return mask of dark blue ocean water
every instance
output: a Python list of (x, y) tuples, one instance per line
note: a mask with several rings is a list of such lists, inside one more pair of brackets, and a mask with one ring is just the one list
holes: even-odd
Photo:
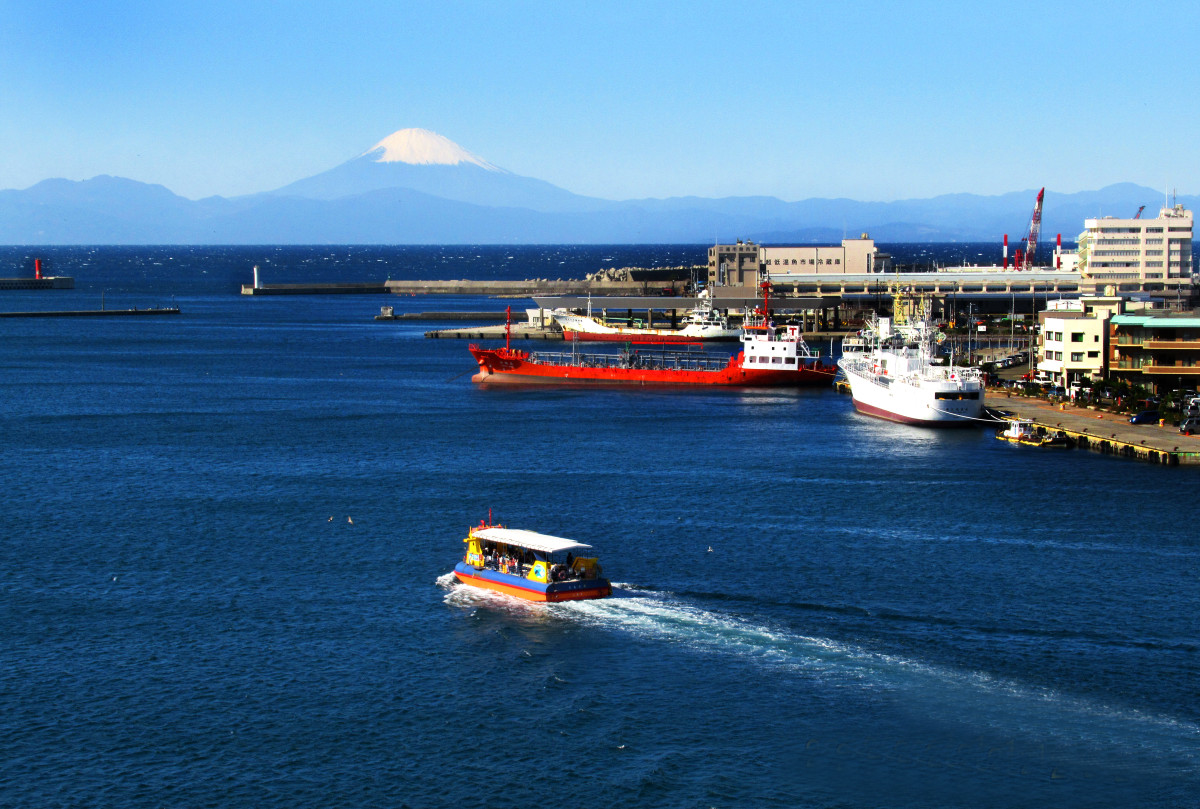
[[(1200, 790), (1200, 547), (1192, 506), (1200, 489), (1198, 474), (1082, 453), (1040, 453), (1001, 444), (984, 431), (932, 431), (869, 420), (833, 391), (474, 390), (464, 343), (422, 338), (430, 323), (375, 323), (381, 303), (404, 311), (494, 308), (498, 301), (344, 296), (241, 298), (250, 264), (278, 259), (279, 281), (364, 279), (373, 264), (387, 277), (570, 277), (607, 265), (700, 262), (704, 247), (686, 248), (63, 248), (36, 252), (78, 281), (75, 292), (0, 293), (0, 310), (83, 308), (179, 304), (180, 317), (0, 320), (0, 805), (160, 807), (430, 806), (889, 807), (1194, 807)], [(450, 584), (467, 526), (491, 510), (505, 524), (593, 542), (619, 591), (608, 601), (540, 607)], [(5, 249), (0, 259), (15, 267), (33, 252)]]

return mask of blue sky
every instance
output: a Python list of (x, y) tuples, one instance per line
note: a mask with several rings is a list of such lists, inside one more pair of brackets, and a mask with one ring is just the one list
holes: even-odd
[(1188, 7), (1129, 3), (719, 2), (459, 2), (253, 2), (140, 2), (0, 0), (0, 188), (24, 188), (50, 176), (80, 179), (107, 173), (164, 185), (183, 196), (236, 195), (272, 189), (350, 160), (397, 128), (433, 129), (496, 165), (579, 193), (606, 198), (755, 195), (890, 200), (959, 192), (995, 194), (1044, 186), (1062, 194), (1127, 181), (1196, 194), (1200, 166), (1196, 12)]

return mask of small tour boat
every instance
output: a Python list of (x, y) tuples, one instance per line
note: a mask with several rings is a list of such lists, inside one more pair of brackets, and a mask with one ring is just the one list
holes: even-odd
[(456, 564), (454, 572), (457, 579), (466, 584), (496, 591), (531, 601), (548, 602), (602, 598), (612, 594), (611, 582), (604, 578), (597, 558), (581, 556), (579, 551), (589, 551), (591, 546), (568, 539), (519, 529), (511, 529), (481, 521), (479, 525), (471, 528), (464, 542), (468, 545), (463, 559)]
[(1008, 427), (995, 433), (998, 439), (1021, 445), (1049, 448), (1071, 448), (1075, 442), (1063, 431), (1058, 431), (1052, 435), (1041, 428), (1035, 428), (1031, 419), (1014, 418), (1009, 420)]

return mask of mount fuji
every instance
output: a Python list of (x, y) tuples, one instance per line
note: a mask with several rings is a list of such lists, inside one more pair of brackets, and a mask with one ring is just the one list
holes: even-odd
[(441, 135), (424, 129), (399, 129), (357, 157), (323, 173), (295, 182), (269, 193), (273, 196), (326, 200), (336, 200), (386, 189), (407, 189), (455, 201), (491, 207), (510, 207), (550, 213), (610, 210), (620, 204), (604, 200), (579, 196), (541, 180), (516, 175), (495, 166)]

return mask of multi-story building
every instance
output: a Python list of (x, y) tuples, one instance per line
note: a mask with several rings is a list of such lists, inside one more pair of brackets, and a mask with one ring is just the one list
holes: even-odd
[(1131, 288), (1136, 284), (1142, 291), (1172, 290), (1190, 282), (1193, 270), (1192, 253), (1193, 214), (1178, 203), (1172, 208), (1163, 208), (1156, 219), (1121, 219), (1110, 217), (1085, 220), (1085, 230), (1078, 237), (1077, 266), (1084, 279), (1090, 279), (1098, 287), (1111, 284), (1120, 289), (1123, 283)]
[(880, 273), (890, 271), (890, 255), (877, 249), (874, 240), (864, 233), (860, 239), (843, 239), (840, 246), (766, 246), (740, 241), (732, 245), (715, 245), (708, 250), (708, 276), (710, 286), (752, 286), (758, 282), (759, 270), (768, 272), (778, 281), (781, 274), (811, 275), (816, 274), (849, 274)]
[(752, 241), (737, 240), (736, 244), (711, 246), (708, 251), (708, 286), (756, 286), (760, 267), (759, 246)]
[(1110, 341), (1112, 350), (1109, 369), (1111, 375), (1160, 393), (1175, 389), (1196, 390), (1200, 384), (1200, 310), (1184, 313), (1138, 314), (1119, 314), (1112, 317)]
[(1083, 379), (1100, 379), (1106, 375), (1109, 337), (1109, 320), (1116, 313), (1123, 311), (1123, 300), (1117, 297), (1084, 297), (1076, 300), (1053, 301), (1047, 310), (1039, 313), (1040, 331), (1036, 367), (1040, 376), (1049, 378), (1057, 384), (1065, 387)]

